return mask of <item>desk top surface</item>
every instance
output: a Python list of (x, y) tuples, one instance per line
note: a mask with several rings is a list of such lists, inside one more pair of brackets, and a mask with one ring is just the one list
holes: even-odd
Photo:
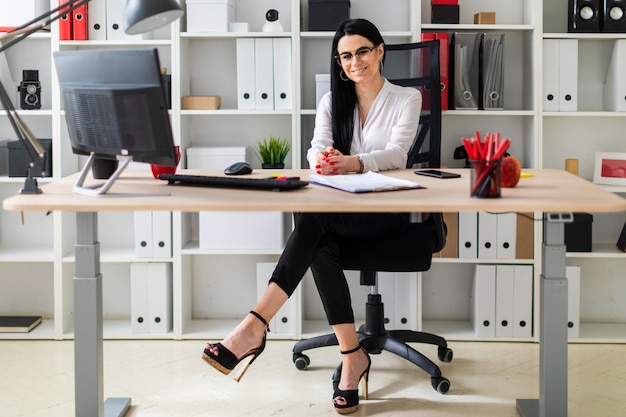
[[(268, 191), (179, 186), (168, 186), (166, 182), (153, 179), (150, 172), (138, 171), (126, 171), (110, 190), (114, 193), (151, 192), (169, 193), (169, 196), (97, 197), (74, 194), (73, 189), (78, 173), (41, 186), (43, 193), (38, 195), (16, 195), (3, 200), (4, 210), (21, 211), (61, 211), (74, 212), (160, 210), (189, 212), (206, 211), (362, 212), (387, 212), (422, 211), (455, 212), (459, 211), (524, 212), (540, 211), (545, 212), (613, 212), (626, 211), (626, 199), (607, 191), (585, 180), (564, 171), (546, 169), (526, 170), (534, 175), (528, 178), (522, 178), (515, 188), (502, 188), (502, 197), (495, 199), (470, 198), (469, 170), (459, 169), (448, 169), (461, 174), (461, 178), (445, 180), (414, 175), (413, 170), (388, 171), (383, 174), (417, 182), (427, 188), (423, 189), (354, 194), (313, 184), (298, 190), (278, 192)], [(303, 180), (308, 180), (309, 170), (281, 170), (280, 173), (289, 176), (299, 176)], [(179, 170), (184, 174), (223, 175), (219, 170)], [(251, 177), (265, 178), (276, 171), (255, 170)]]

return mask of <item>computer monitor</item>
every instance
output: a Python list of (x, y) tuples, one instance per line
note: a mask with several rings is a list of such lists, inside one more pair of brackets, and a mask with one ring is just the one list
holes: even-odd
[[(75, 186), (75, 192), (92, 195), (104, 195), (131, 161), (170, 166), (178, 165), (160, 68), (157, 49), (135, 49), (113, 50), (103, 50), (58, 51), (54, 53), (54, 60), (60, 85), (68, 130), (73, 152), (90, 156)], [(117, 171), (104, 183), (84, 186), (84, 181), (95, 158), (116, 159), (120, 161)]]

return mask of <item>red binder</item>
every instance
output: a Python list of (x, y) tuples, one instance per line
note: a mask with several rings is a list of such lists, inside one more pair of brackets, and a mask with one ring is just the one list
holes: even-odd
[(458, 0), (431, 0), (431, 5), (458, 5)]
[(88, 40), (88, 27), (87, 4), (83, 4), (83, 5), (74, 10), (72, 22), (73, 32), (73, 40)]
[(449, 85), (449, 33), (435, 33), (435, 39), (440, 40), (440, 81), (442, 86), (441, 97), (441, 104), (442, 110), (448, 110), (448, 101), (449, 93), (448, 89)]
[[(59, 20), (59, 40), (72, 40), (73, 38), (72, 26), (73, 16), (73, 11), (65, 14), (62, 14)], [(65, 3), (68, 0), (59, 0), (59, 6)], [(62, 11), (59, 12), (62, 13)]]

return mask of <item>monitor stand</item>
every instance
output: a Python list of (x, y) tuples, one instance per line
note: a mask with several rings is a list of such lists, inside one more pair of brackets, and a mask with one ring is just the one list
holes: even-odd
[(117, 158), (120, 162), (116, 170), (106, 181), (94, 184), (84, 185), (84, 183), (95, 160), (95, 154), (91, 153), (76, 182), (73, 189), (75, 193), (91, 196), (100, 197), (115, 197), (148, 196), (168, 196), (171, 194), (166, 192), (152, 193), (139, 192), (135, 193), (109, 193), (108, 191), (124, 170), (132, 160), (132, 157), (122, 156), (118, 156)]

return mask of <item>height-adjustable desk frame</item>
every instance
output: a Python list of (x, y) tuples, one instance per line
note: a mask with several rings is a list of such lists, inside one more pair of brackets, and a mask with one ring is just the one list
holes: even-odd
[[(521, 417), (567, 417), (567, 283), (565, 276), (564, 224), (572, 211), (603, 212), (626, 211), (626, 200), (584, 180), (560, 170), (530, 170), (534, 177), (522, 179), (517, 187), (503, 190), (501, 199), (476, 199), (469, 196), (469, 172), (465, 170), (452, 170), (460, 173), (462, 178), (442, 180), (415, 176), (411, 169), (384, 173), (421, 183), (426, 189), (364, 194), (353, 194), (314, 185), (296, 191), (276, 192), (169, 186), (150, 177), (149, 173), (126, 172), (111, 190), (116, 193), (149, 192), (170, 192), (171, 197), (92, 197), (77, 195), (72, 190), (76, 175), (44, 185), (42, 195), (17, 195), (4, 200), (4, 209), (16, 211), (56, 211), (76, 212), (77, 230), (74, 289), (76, 417), (116, 417), (124, 415), (130, 405), (130, 398), (103, 400), (102, 276), (100, 272), (97, 213), (103, 211), (155, 210), (187, 212), (210, 211), (355, 212), (456, 212), (460, 211), (525, 212), (543, 213), (543, 233), (539, 331), (540, 353), (540, 386), (539, 399), (517, 400), (517, 407)], [(285, 170), (285, 175), (308, 179), (308, 170)], [(252, 175), (265, 178), (270, 173), (259, 171)], [(217, 171), (189, 172), (217, 175)]]

